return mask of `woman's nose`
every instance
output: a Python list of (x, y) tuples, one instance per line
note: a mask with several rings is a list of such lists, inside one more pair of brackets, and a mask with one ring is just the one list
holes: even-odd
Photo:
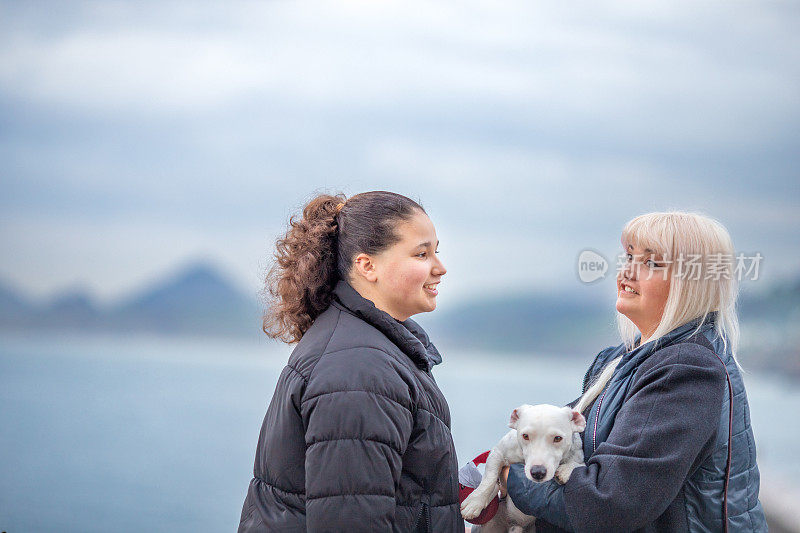
[(441, 260), (436, 257), (436, 261), (434, 265), (434, 272), (436, 275), (443, 276), (447, 271), (446, 267), (445, 266)]
[(626, 262), (620, 270), (620, 279), (633, 279), (634, 275), (635, 266), (633, 262)]

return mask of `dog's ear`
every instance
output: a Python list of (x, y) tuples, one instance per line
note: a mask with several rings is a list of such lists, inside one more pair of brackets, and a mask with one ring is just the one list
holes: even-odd
[(571, 420), (573, 431), (577, 432), (581, 432), (585, 430), (586, 426), (586, 422), (585, 418), (579, 411), (571, 409)]
[(519, 420), (519, 416), (518, 409), (520, 408), (515, 408), (512, 412), (510, 417), (510, 421), (508, 425), (510, 428), (515, 429), (517, 428), (517, 421)]

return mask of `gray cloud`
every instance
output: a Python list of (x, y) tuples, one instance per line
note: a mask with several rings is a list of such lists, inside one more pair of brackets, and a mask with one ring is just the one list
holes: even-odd
[(772, 278), (795, 273), (800, 265), (800, 194), (797, 176), (800, 48), (795, 30), (800, 13), (793, 4), (663, 2), (654, 5), (519, 3), (500, 9), (493, 3), (422, 4), (353, 2), (163, 3), (2, 4), (0, 20), (0, 158), (3, 162), (0, 241), (9, 253), (0, 266), (0, 274), (40, 294), (79, 281), (106, 299), (115, 297), (177, 262), (196, 255), (214, 255), (247, 287), (255, 286), (272, 242), (287, 218), (315, 190), (391, 189), (422, 199), (440, 229), (450, 268), (449, 283), (454, 294), (551, 286), (560, 275), (576, 291), (572, 269), (578, 250), (589, 246), (613, 254), (619, 229), (627, 219), (644, 211), (673, 208), (702, 210), (724, 221), (741, 249), (763, 251)]

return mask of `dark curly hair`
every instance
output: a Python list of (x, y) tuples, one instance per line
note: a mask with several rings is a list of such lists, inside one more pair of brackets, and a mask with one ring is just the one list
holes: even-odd
[(267, 310), (264, 316), (262, 329), (269, 337), (291, 343), (298, 342), (314, 321), (330, 304), (334, 287), (340, 279), (348, 280), (353, 260), (360, 253), (377, 254), (401, 240), (395, 229), (399, 222), (410, 220), (417, 210), (426, 213), (420, 204), (402, 195), (384, 191), (373, 191), (355, 195), (348, 199), (342, 194), (317, 196), (304, 207), (301, 217), (291, 216), (286, 234), (276, 242), (275, 262), (266, 279)]

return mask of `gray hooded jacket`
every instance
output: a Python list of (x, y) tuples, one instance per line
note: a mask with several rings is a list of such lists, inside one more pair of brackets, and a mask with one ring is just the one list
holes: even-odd
[(298, 344), (280, 376), (262, 426), (256, 454), (254, 473), (242, 510), (239, 533), (272, 531), (289, 532), (320, 531), (366, 532), (389, 531), (464, 532), (459, 508), (456, 454), (450, 430), (450, 415), (448, 406), (430, 371), (442, 359), (425, 333), (413, 320), (397, 321), (358, 294), (350, 285), (341, 280), (335, 288), (333, 304), (317, 318)]
[(584, 390), (611, 360), (623, 356), (607, 386), (587, 411), (587, 428), (583, 435), (586, 467), (576, 469), (563, 487), (552, 482), (533, 486), (515, 466), (509, 476), (509, 493), (521, 511), (541, 517), (549, 529), (588, 532), (622, 531), (759, 532), (768, 530), (758, 497), (759, 477), (747, 398), (741, 376), (731, 355), (713, 330), (713, 314), (699, 329), (697, 320), (680, 327), (658, 340), (626, 353), (623, 345), (601, 351), (585, 376)]

